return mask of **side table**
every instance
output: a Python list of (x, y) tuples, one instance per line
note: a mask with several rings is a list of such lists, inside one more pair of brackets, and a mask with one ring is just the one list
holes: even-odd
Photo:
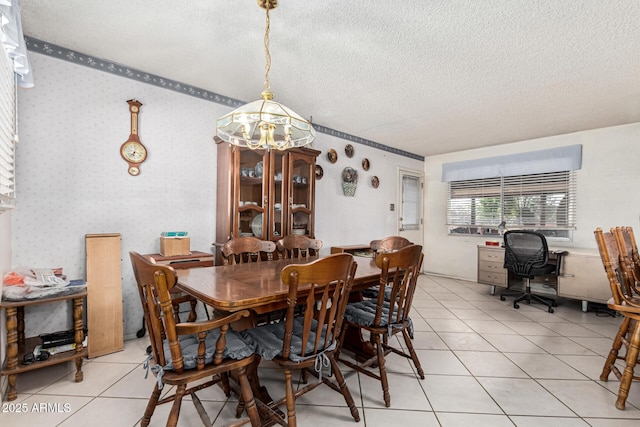
[[(7, 347), (7, 361), (1, 372), (1, 376), (8, 376), (9, 389), (7, 395), (7, 401), (14, 401), (17, 397), (17, 374), (75, 360), (76, 370), (75, 381), (80, 383), (83, 379), (82, 364), (83, 360), (88, 354), (87, 348), (83, 347), (84, 332), (83, 303), (87, 295), (86, 288), (71, 294), (23, 301), (0, 301), (0, 308), (6, 309)], [(75, 336), (75, 349), (68, 351), (51, 355), (48, 359), (27, 364), (22, 363), (25, 354), (32, 352), (36, 345), (41, 344), (41, 340), (38, 336), (25, 339), (25, 318), (24, 307), (68, 300), (72, 300), (73, 310), (73, 321)]]

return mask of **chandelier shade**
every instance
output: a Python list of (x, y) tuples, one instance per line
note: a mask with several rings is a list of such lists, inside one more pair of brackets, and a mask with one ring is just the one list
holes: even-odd
[(315, 139), (316, 133), (311, 124), (292, 110), (281, 104), (269, 99), (263, 99), (248, 103), (218, 119), (216, 133), (222, 140), (238, 146), (246, 146), (252, 149), (272, 149), (285, 150), (289, 148), (305, 146)]
[(310, 122), (280, 103), (273, 101), (273, 94), (270, 90), (269, 79), (269, 73), (271, 62), (269, 50), (269, 37), (270, 23), (269, 10), (277, 7), (277, 0), (258, 0), (258, 5), (266, 10), (266, 25), (264, 42), (266, 59), (264, 91), (260, 94), (262, 99), (248, 103), (219, 118), (216, 123), (216, 136), (222, 140), (237, 146), (246, 147), (253, 149), (271, 149), (284, 150), (309, 144), (315, 139), (316, 133)]

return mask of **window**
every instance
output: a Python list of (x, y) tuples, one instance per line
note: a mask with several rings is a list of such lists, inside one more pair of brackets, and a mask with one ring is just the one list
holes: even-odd
[(528, 229), (537, 230), (549, 237), (570, 238), (570, 230), (575, 229), (576, 219), (576, 171), (565, 171), (453, 181), (448, 182), (447, 224), (450, 234), (480, 234), (498, 235), (498, 225), (504, 220), (507, 229)]
[(401, 193), (402, 197), (401, 201), (400, 222), (400, 231), (411, 230), (419, 230), (421, 226), (422, 198), (422, 176), (408, 171), (401, 171)]
[(14, 207), (15, 189), (15, 175), (14, 177), (15, 163), (16, 121), (16, 106), (15, 75), (12, 63), (4, 52), (0, 52), (0, 57), (0, 212)]

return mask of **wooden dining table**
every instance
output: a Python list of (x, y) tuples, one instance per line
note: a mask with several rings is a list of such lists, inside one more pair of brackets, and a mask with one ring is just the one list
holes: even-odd
[[(177, 271), (178, 279), (177, 288), (181, 291), (193, 296), (219, 312), (228, 313), (248, 309), (257, 314), (263, 314), (286, 308), (287, 304), (288, 287), (281, 281), (281, 273), (284, 267), (291, 264), (307, 263), (303, 260), (291, 259), (278, 260), (219, 266), (182, 270)], [(357, 267), (352, 292), (359, 291), (379, 283), (380, 269), (376, 266), (374, 258), (362, 257), (354, 257)], [(304, 288), (300, 287), (299, 295), (304, 295)]]
[[(176, 286), (179, 290), (196, 298), (213, 308), (216, 312), (227, 313), (248, 309), (257, 315), (273, 312), (287, 307), (288, 287), (281, 281), (281, 272), (287, 265), (306, 263), (315, 260), (282, 259), (278, 260), (229, 265), (224, 265), (183, 270), (177, 270), (178, 281)], [(351, 294), (356, 300), (360, 298), (359, 291), (379, 283), (381, 269), (377, 267), (373, 258), (363, 257), (354, 257), (357, 267)], [(356, 357), (361, 354), (368, 358), (374, 351), (369, 342), (363, 340), (360, 330), (354, 329), (346, 333), (343, 348), (353, 352)], [(255, 364), (247, 369), (247, 375), (261, 412), (264, 407), (261, 402), (268, 406), (272, 399), (265, 387), (260, 384), (257, 371), (259, 360)], [(304, 287), (300, 287), (297, 295), (305, 295)], [(263, 412), (263, 425), (273, 425), (267, 421)]]

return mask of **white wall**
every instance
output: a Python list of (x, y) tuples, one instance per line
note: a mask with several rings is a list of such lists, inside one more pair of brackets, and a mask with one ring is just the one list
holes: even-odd
[(562, 245), (554, 243), (554, 247), (587, 248), (597, 253), (593, 232), (597, 226), (607, 230), (613, 226), (622, 225), (639, 226), (640, 198), (636, 197), (640, 182), (640, 143), (640, 123), (581, 132), (479, 149), (428, 157), (425, 161), (426, 203), (425, 250), (425, 271), (470, 280), (477, 281), (477, 244), (483, 244), (486, 238), (481, 236), (451, 236), (447, 235), (446, 218), (447, 184), (441, 181), (442, 165), (444, 163), (537, 150), (567, 145), (582, 144), (582, 169), (577, 172), (578, 185), (577, 204), (577, 228), (573, 234), (573, 241)]
[[(88, 233), (117, 232), (122, 234), (124, 320), (125, 337), (132, 338), (141, 325), (142, 313), (128, 257), (131, 250), (147, 253), (159, 252), (159, 233), (164, 230), (185, 230), (190, 233), (192, 250), (210, 251), (210, 244), (215, 241), (216, 149), (212, 139), (215, 129), (215, 119), (228, 111), (228, 107), (38, 54), (33, 53), (30, 57), (35, 77), (35, 89), (19, 92), (19, 113), (21, 142), (17, 152), (17, 170), (18, 206), (13, 215), (12, 266), (62, 267), (69, 278), (85, 278), (85, 258), (84, 235)], [(423, 162), (353, 143), (356, 154), (349, 160), (344, 153), (345, 140), (319, 134), (313, 148), (323, 151), (317, 162), (324, 168), (324, 176), (316, 185), (316, 237), (323, 240), (325, 254), (331, 245), (364, 243), (396, 232), (396, 212), (389, 212), (389, 203), (396, 203), (397, 169), (401, 166), (422, 171)], [(136, 97), (143, 104), (139, 120), (140, 139), (150, 151), (138, 177), (128, 176), (126, 163), (120, 158), (119, 147), (129, 136), (129, 111), (126, 100)], [(53, 304), (27, 313), (26, 335), (71, 328), (65, 310)], [(343, 197), (340, 182), (341, 171), (347, 165), (359, 169), (360, 180), (355, 197)], [(331, 147), (339, 153), (335, 165), (328, 162), (325, 154)], [(363, 156), (371, 161), (368, 173), (360, 167)], [(381, 180), (376, 190), (369, 183), (374, 174)]]

